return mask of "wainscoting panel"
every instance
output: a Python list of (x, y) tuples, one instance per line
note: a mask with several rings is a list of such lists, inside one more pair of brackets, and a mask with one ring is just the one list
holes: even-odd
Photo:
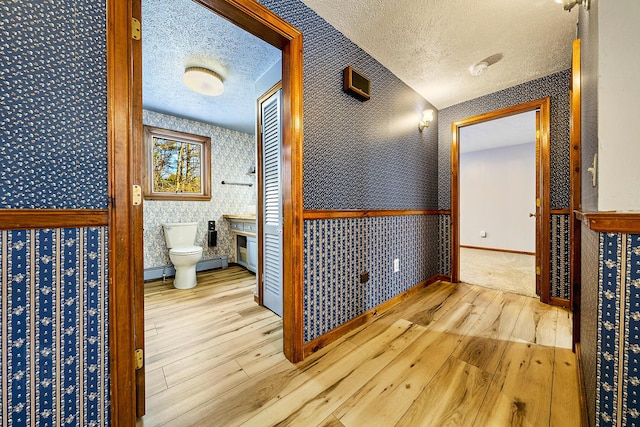
[[(438, 218), (434, 215), (411, 215), (405, 216), (308, 220), (304, 222), (304, 262), (305, 266), (304, 285), (304, 341), (309, 342), (438, 273)], [(360, 275), (367, 271), (370, 279), (365, 283), (360, 283)], [(399, 259), (399, 272), (393, 273), (393, 260)]]
[(37, 425), (41, 426), (76, 425), (109, 425), (108, 298), (108, 266), (107, 227), (5, 231), (0, 232), (0, 274), (2, 281), (0, 292), (0, 327), (2, 331), (2, 343), (0, 347), (0, 425)]
[(599, 298), (599, 322), (597, 330), (597, 355), (599, 355), (596, 374), (597, 378), (596, 403), (597, 416), (596, 425), (609, 425), (617, 419), (617, 409), (619, 360), (618, 356), (620, 316), (620, 293), (621, 265), (621, 244), (622, 236), (616, 233), (600, 234)]
[(551, 297), (569, 299), (570, 295), (570, 215), (551, 215), (551, 224), (550, 229), (551, 233), (550, 244), (550, 261), (551, 265), (550, 272), (550, 291)]
[(439, 241), (438, 260), (439, 274), (446, 276), (451, 276), (451, 241), (450, 237), (451, 231), (451, 214), (438, 214), (438, 243)]
[(625, 303), (623, 308), (625, 321), (624, 331), (623, 366), (623, 383), (622, 404), (623, 418), (622, 425), (630, 426), (640, 424), (640, 349), (640, 234), (627, 235), (626, 246), (626, 288)]

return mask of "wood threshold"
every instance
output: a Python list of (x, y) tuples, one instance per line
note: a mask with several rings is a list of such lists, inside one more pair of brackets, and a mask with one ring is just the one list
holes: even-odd
[(569, 309), (571, 308), (570, 300), (568, 299), (556, 297), (550, 297), (549, 302), (552, 306), (557, 306)]
[(518, 254), (527, 255), (531, 255), (535, 256), (535, 252), (530, 252), (513, 250), (507, 249), (491, 248), (474, 246), (464, 245), (460, 245), (460, 248), (466, 248), (470, 249), (483, 250), (499, 252)]
[(91, 227), (107, 226), (109, 222), (108, 210), (104, 209), (7, 209), (5, 210), (0, 210), (0, 229), (8, 230), (29, 229), (62, 228)]
[(576, 357), (578, 374), (579, 398), (581, 417), (581, 427), (589, 427), (588, 412), (586, 402), (586, 391), (583, 370), (583, 365), (581, 351), (581, 345), (578, 341), (574, 344)]
[(428, 215), (450, 214), (450, 211), (446, 210), (305, 210), (303, 216), (305, 220), (330, 219), (347, 218), (379, 217), (388, 216)]
[(319, 350), (340, 338), (358, 327), (367, 323), (381, 314), (387, 311), (396, 305), (410, 297), (424, 287), (440, 281), (443, 276), (437, 275), (415, 285), (404, 292), (395, 296), (373, 308), (350, 320), (330, 331), (310, 341), (304, 345), (304, 355), (305, 357)]
[(585, 212), (575, 211), (576, 218), (584, 223), (593, 231), (600, 232), (623, 233), (640, 234), (640, 213), (593, 212)]

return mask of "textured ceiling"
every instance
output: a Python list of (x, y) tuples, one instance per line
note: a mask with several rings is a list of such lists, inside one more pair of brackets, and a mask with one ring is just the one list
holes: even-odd
[[(255, 130), (255, 81), (281, 58), (280, 51), (189, 0), (142, 0), (143, 48), (143, 105), (145, 109), (214, 124), (222, 127), (253, 134)], [(223, 77), (225, 92), (219, 97), (208, 97), (188, 90), (182, 81), (184, 69), (191, 66), (207, 67)]]
[[(576, 33), (577, 6), (570, 14), (552, 0), (301, 0), (439, 109), (565, 69), (570, 67), (571, 43)], [(147, 109), (214, 124), (223, 127), (250, 133), (255, 131), (255, 81), (280, 59), (281, 52), (189, 0), (143, 0), (143, 105)], [(182, 83), (183, 70), (190, 66), (200, 66), (212, 69), (222, 76), (225, 84), (225, 93), (218, 97), (208, 97), (191, 92)], [(471, 65), (487, 58), (492, 63), (484, 75), (473, 77), (468, 70)]]
[(460, 128), (460, 153), (470, 152), (535, 142), (536, 130), (536, 111), (531, 111), (464, 127)]
[[(569, 13), (553, 0), (301, 0), (439, 109), (570, 68), (571, 43), (576, 34), (577, 6)], [(502, 59), (490, 66), (484, 75), (475, 77), (470, 75), (469, 67), (479, 61), (491, 57), (490, 63), (501, 55)]]

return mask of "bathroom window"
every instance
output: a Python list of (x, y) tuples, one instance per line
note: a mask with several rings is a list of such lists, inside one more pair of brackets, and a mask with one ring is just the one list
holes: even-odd
[(147, 126), (144, 126), (145, 156), (145, 199), (156, 200), (211, 200), (210, 150), (210, 138), (202, 136)]

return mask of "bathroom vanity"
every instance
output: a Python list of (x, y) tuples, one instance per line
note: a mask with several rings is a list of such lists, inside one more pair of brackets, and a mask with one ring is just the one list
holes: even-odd
[(257, 273), (258, 252), (257, 254), (257, 229), (256, 216), (251, 214), (227, 214), (222, 217), (229, 221), (231, 226), (231, 231), (234, 233), (236, 242), (235, 246), (236, 250), (236, 262), (251, 271)]

